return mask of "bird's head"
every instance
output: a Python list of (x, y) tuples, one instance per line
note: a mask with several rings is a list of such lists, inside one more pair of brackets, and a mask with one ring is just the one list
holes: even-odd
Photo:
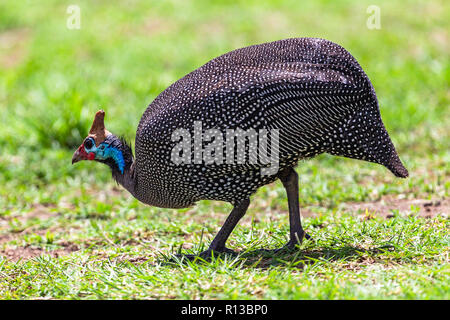
[(125, 162), (122, 147), (122, 142), (117, 137), (106, 130), (104, 123), (105, 112), (101, 110), (96, 113), (96, 114), (92, 125), (88, 135), (83, 142), (75, 152), (72, 158), (72, 164), (73, 164), (82, 160), (95, 160), (109, 165), (113, 170), (116, 170), (123, 174), (125, 166)]

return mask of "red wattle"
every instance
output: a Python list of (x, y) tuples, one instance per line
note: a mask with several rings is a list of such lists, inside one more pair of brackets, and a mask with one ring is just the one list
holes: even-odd
[(95, 158), (95, 153), (91, 152), (87, 154), (89, 155), (87, 156), (88, 160), (94, 160)]

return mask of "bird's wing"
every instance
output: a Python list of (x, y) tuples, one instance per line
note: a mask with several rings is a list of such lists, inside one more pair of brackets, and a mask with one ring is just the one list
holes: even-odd
[(295, 63), (287, 66), (276, 66), (268, 70), (261, 71), (264, 76), (261, 82), (258, 94), (263, 111), (264, 124), (267, 129), (280, 129), (280, 152), (287, 155), (314, 147), (318, 147), (331, 132), (339, 130), (338, 126), (355, 112), (359, 106), (372, 97), (370, 89), (371, 85), (366, 75), (346, 69), (341, 66), (335, 66), (316, 64)]

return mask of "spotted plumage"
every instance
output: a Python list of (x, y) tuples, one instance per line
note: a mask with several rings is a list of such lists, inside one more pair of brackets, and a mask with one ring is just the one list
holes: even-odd
[[(237, 208), (249, 198), (258, 188), (279, 178), (286, 182), (286, 188), (291, 185), (295, 174), (291, 169), (301, 159), (313, 157), (324, 152), (336, 155), (374, 162), (384, 165), (400, 178), (408, 176), (382, 123), (375, 91), (370, 81), (356, 60), (344, 48), (327, 40), (310, 38), (295, 38), (257, 45), (235, 50), (214, 59), (177, 81), (159, 95), (148, 107), (141, 119), (136, 133), (135, 148), (136, 157), (133, 161), (130, 147), (124, 146), (122, 150), (125, 156), (125, 170), (122, 175), (111, 165), (114, 177), (142, 202), (159, 207), (178, 208), (190, 206), (201, 200), (208, 199), (230, 202)], [(173, 132), (181, 127), (192, 133), (196, 122), (201, 122), (203, 130), (216, 129), (223, 133), (230, 129), (279, 130), (279, 170), (271, 175), (261, 175), (262, 164), (236, 163), (187, 163), (177, 164), (171, 161), (171, 153), (177, 142), (172, 139)], [(106, 132), (106, 136), (114, 136), (103, 128), (101, 133)], [(268, 149), (273, 149), (269, 142)]]

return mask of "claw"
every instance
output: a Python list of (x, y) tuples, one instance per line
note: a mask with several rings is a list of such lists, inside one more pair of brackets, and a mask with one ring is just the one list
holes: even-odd
[(234, 255), (238, 254), (236, 252), (226, 247), (222, 249), (213, 249), (215, 250), (210, 249), (210, 248), (202, 252), (197, 255), (193, 254), (179, 254), (175, 255), (177, 258), (182, 259), (184, 258), (193, 261), (196, 259), (200, 258), (205, 259), (209, 259), (214, 256), (222, 255), (223, 254)]

